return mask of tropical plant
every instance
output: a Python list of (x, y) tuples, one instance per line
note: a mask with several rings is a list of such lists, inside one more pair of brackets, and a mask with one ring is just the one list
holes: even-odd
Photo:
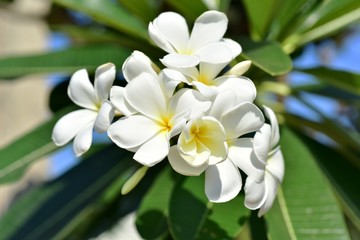
[[(148, 34), (147, 25), (164, 11), (180, 12), (191, 26), (197, 17), (211, 8), (225, 13), (229, 20), (229, 26), (225, 36), (237, 41), (242, 47), (242, 53), (231, 62), (231, 67), (242, 60), (251, 60), (252, 66), (244, 75), (255, 83), (257, 90), (256, 105), (272, 107), (280, 123), (280, 143), (285, 162), (285, 175), (272, 208), (262, 217), (257, 217), (257, 211), (251, 211), (245, 207), (243, 191), (231, 201), (224, 203), (211, 203), (204, 193), (204, 173), (198, 177), (186, 177), (174, 172), (167, 162), (163, 161), (147, 170), (133, 159), (133, 154), (117, 147), (111, 142), (96, 144), (82, 157), (80, 163), (61, 176), (39, 187), (33, 188), (17, 200), (0, 220), (0, 239), (85, 239), (110, 229), (127, 213), (136, 211), (136, 227), (143, 239), (352, 239), (360, 238), (360, 192), (356, 186), (360, 179), (360, 147), (359, 120), (345, 116), (351, 124), (345, 124), (337, 118), (326, 116), (319, 107), (308, 101), (307, 94), (322, 96), (358, 112), (360, 95), (360, 74), (323, 66), (308, 68), (293, 68), (293, 61), (301, 55), (308, 44), (320, 43), (331, 38), (337, 38), (360, 20), (360, 2), (356, 0), (271, 0), (267, 1), (233, 0), (202, 1), (198, 0), (117, 0), (55, 0), (48, 21), (54, 31), (65, 33), (71, 38), (71, 45), (63, 50), (33, 55), (8, 57), (0, 60), (0, 78), (15, 82), (16, 77), (32, 73), (62, 73), (67, 76), (84, 67), (93, 76), (97, 67), (110, 61), (119, 69), (133, 50), (143, 51), (160, 67), (164, 51), (156, 47)], [(55, 152), (58, 148), (52, 141), (51, 136), (55, 123), (63, 116), (76, 108), (68, 98), (66, 81), (52, 90), (49, 100), (49, 106), (53, 113), (52, 118), (0, 150), (0, 183), (8, 183), (18, 180), (30, 164), (40, 158)], [(307, 74), (315, 80), (310, 83), (305, 82), (300, 85), (292, 85), (293, 71)], [(287, 103), (292, 99), (300, 102), (311, 114), (295, 110)], [(72, 18), (74, 12), (82, 14), (90, 19), (86, 25), (82, 24)], [(124, 86), (125, 82), (122, 75), (118, 74), (113, 84)], [(51, 18), (58, 13), (62, 18)]]

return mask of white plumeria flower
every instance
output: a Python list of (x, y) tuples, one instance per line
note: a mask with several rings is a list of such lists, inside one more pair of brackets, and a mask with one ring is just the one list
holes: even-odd
[(185, 68), (175, 68), (189, 78), (185, 80), (185, 83), (195, 86), (202, 95), (207, 99), (213, 100), (219, 92), (229, 89), (234, 90), (237, 94), (239, 101), (253, 102), (256, 96), (256, 90), (255, 86), (251, 80), (241, 75), (248, 70), (251, 64), (251, 61), (244, 61), (237, 64), (226, 73), (223, 75), (219, 76), (219, 73), (229, 64), (232, 59), (230, 59), (226, 51), (223, 51), (210, 62), (201, 61), (199, 65), (199, 70), (197, 67)]
[(277, 119), (273, 111), (269, 107), (265, 107), (265, 114), (270, 120), (271, 125), (265, 124), (255, 135), (253, 141), (253, 156), (256, 158), (257, 162), (255, 167), (263, 170), (264, 173), (262, 181), (257, 181), (252, 175), (248, 175), (244, 189), (245, 191), (245, 206), (251, 210), (260, 208), (258, 215), (259, 217), (263, 215), (271, 208), (276, 196), (278, 185), (282, 182), (284, 175), (284, 161), (282, 153), (279, 146), (277, 146), (279, 139), (279, 131)]
[[(230, 200), (238, 194), (242, 186), (242, 181), (239, 169), (235, 163), (238, 158), (238, 154), (242, 154), (238, 147), (244, 145), (248, 146), (250, 142), (239, 137), (245, 134), (256, 131), (264, 124), (264, 118), (262, 113), (253, 103), (247, 102), (238, 102), (237, 94), (231, 90), (224, 90), (216, 98), (209, 112), (209, 116), (203, 117), (203, 119), (212, 119), (212, 124), (202, 121), (204, 125), (201, 129), (191, 123), (189, 127), (190, 131), (186, 128), (180, 135), (177, 146), (172, 147), (169, 154), (169, 161), (175, 171), (185, 175), (198, 175), (205, 171), (205, 191), (209, 200), (213, 202), (225, 202)], [(213, 156), (207, 161), (203, 161), (209, 156)], [(193, 160), (194, 155), (200, 157)], [(215, 122), (220, 126), (216, 128)], [(227, 149), (226, 154), (224, 154), (224, 149)]]
[(192, 114), (206, 111), (210, 106), (210, 102), (204, 102), (200, 101), (201, 95), (196, 91), (189, 89), (183, 89), (178, 91), (174, 96), (170, 98), (163, 88), (160, 80), (149, 73), (145, 72), (130, 81), (126, 87), (124, 93), (125, 101), (138, 113), (120, 119), (109, 127), (108, 134), (112, 141), (120, 147), (136, 152), (133, 158), (140, 163), (147, 166), (152, 166), (163, 160), (168, 154), (170, 146), (169, 139), (180, 133), (186, 122)]
[(87, 71), (84, 69), (79, 70), (72, 75), (68, 89), (68, 95), (73, 102), (84, 109), (74, 111), (63, 116), (56, 124), (53, 129), (52, 138), (53, 142), (58, 146), (64, 145), (74, 138), (73, 148), (76, 156), (80, 156), (90, 148), (92, 141), (92, 133), (93, 129), (98, 132), (101, 133), (105, 132), (109, 127), (114, 116), (114, 109), (112, 105), (108, 100), (110, 89), (114, 81), (116, 72), (115, 67), (112, 63), (107, 63), (97, 68), (95, 74), (94, 87), (91, 83)]
[[(223, 51), (230, 51), (231, 53), (232, 59), (239, 55), (242, 49), (238, 43), (230, 39), (224, 39), (223, 37), (226, 31), (228, 20), (225, 14), (214, 10), (204, 13), (196, 19), (191, 33), (190, 35), (185, 18), (178, 14), (173, 12), (169, 12), (161, 13), (154, 21), (150, 23), (148, 28), (149, 34), (153, 41), (162, 49), (169, 53), (162, 60), (167, 66), (178, 67), (193, 67), (199, 64), (200, 61), (210, 62), (215, 56)], [(211, 59), (208, 58), (212, 54)]]

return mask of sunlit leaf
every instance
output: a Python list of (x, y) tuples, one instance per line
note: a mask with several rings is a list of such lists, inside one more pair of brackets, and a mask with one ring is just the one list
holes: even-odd
[(167, 167), (160, 173), (143, 199), (137, 213), (136, 227), (143, 238), (148, 239), (155, 239), (163, 237), (168, 234), (168, 225), (167, 221), (169, 204), (171, 194), (174, 187), (176, 183), (176, 178), (178, 181), (180, 176), (174, 175), (171, 168)]
[(44, 123), (38, 127), (1, 149), (0, 150), (0, 183), (12, 182), (20, 178), (23, 172), (29, 164), (38, 159), (52, 152), (57, 148), (51, 140), (51, 136), (52, 130), (57, 120), (65, 114), (65, 113), (70, 111), (73, 107), (69, 108), (59, 112), (50, 120)]
[(2, 78), (15, 77), (32, 73), (43, 73), (60, 72), (71, 73), (82, 68), (85, 68), (90, 71), (94, 71), (98, 66), (108, 62), (112, 62), (120, 67), (125, 59), (129, 56), (130, 51), (124, 48), (117, 46), (108, 44), (106, 45), (94, 45), (82, 47), (76, 47), (54, 52), (45, 53), (43, 54), (11, 57), (0, 60), (0, 77)]
[(354, 224), (360, 231), (360, 193), (358, 190), (357, 182), (360, 182), (360, 178), (359, 169), (355, 168), (346, 161), (343, 156), (336, 151), (336, 150), (326, 146), (314, 140), (304, 136), (302, 136), (302, 139), (307, 146), (315, 156), (317, 161), (322, 169), (325, 173), (332, 184), (338, 196), (341, 201), (343, 208), (349, 219), (351, 219)]
[(84, 0), (54, 0), (54, 3), (61, 5), (70, 9), (76, 10), (86, 14), (93, 18), (97, 21), (114, 28), (124, 32), (135, 37), (147, 39), (147, 26), (140, 20), (124, 9), (121, 5), (117, 4), (113, 1), (109, 0), (94, 0), (90, 1)]
[(241, 56), (246, 59), (251, 60), (253, 64), (262, 70), (273, 76), (281, 75), (289, 72), (292, 68), (292, 61), (290, 57), (285, 53), (281, 49), (280, 45), (274, 42), (253, 42), (249, 39), (241, 38), (239, 41), (243, 49)]
[(304, 69), (298, 70), (305, 73), (310, 74), (320, 81), (328, 84), (356, 94), (360, 96), (360, 74), (358, 74), (346, 71), (332, 69), (324, 67), (318, 67), (316, 68), (308, 69)]
[(286, 127), (283, 127), (281, 133), (281, 147), (285, 160), (285, 177), (283, 182), (279, 189), (277, 197), (274, 206), (266, 215), (267, 222), (271, 239), (349, 239), (349, 237), (341, 211), (328, 183), (316, 163), (316, 161), (308, 149), (295, 133)]
[(202, 175), (198, 177), (187, 177), (182, 184), (178, 184), (172, 193), (169, 207), (169, 214), (170, 232), (175, 239), (185, 239), (189, 240), (196, 239), (233, 239), (238, 235), (249, 216), (250, 211), (244, 207), (244, 197), (242, 194), (229, 202), (221, 203), (210, 203), (204, 193), (204, 179)]

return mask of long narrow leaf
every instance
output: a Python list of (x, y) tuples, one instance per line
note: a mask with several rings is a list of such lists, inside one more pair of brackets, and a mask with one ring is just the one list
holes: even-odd
[(289, 129), (289, 128), (285, 127), (282, 130), (281, 142), (280, 142), (285, 160), (285, 165), (286, 171), (283, 183), (279, 189), (275, 206), (267, 213), (266, 218), (269, 228), (269, 234), (272, 239), (350, 239), (347, 230), (341, 211), (328, 183), (319, 169), (313, 156), (301, 140)]
[(98, 66), (107, 62), (114, 62), (119, 68), (125, 59), (129, 56), (130, 52), (129, 50), (118, 46), (108, 44), (106, 45), (94, 45), (82, 47), (75, 47), (59, 51), (35, 55), (19, 56), (0, 59), (0, 78), (6, 78), (19, 76), (32, 73), (43, 73), (60, 72), (71, 73), (82, 68), (85, 68), (90, 71), (95, 70)]
[(41, 157), (46, 155), (54, 151), (57, 147), (52, 143), (51, 136), (52, 130), (57, 120), (73, 108), (72, 107), (59, 112), (50, 120), (41, 125), (24, 136), (13, 142), (7, 146), (0, 150), (0, 183), (3, 183), (15, 181), (20, 178), (23, 172), (29, 164)]

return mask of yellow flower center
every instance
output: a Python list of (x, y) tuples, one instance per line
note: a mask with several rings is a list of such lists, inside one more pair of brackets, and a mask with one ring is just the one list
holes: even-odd
[(208, 76), (204, 75), (205, 74), (200, 74), (198, 78), (198, 81), (206, 85), (211, 86), (212, 84), (212, 79), (209, 79)]

